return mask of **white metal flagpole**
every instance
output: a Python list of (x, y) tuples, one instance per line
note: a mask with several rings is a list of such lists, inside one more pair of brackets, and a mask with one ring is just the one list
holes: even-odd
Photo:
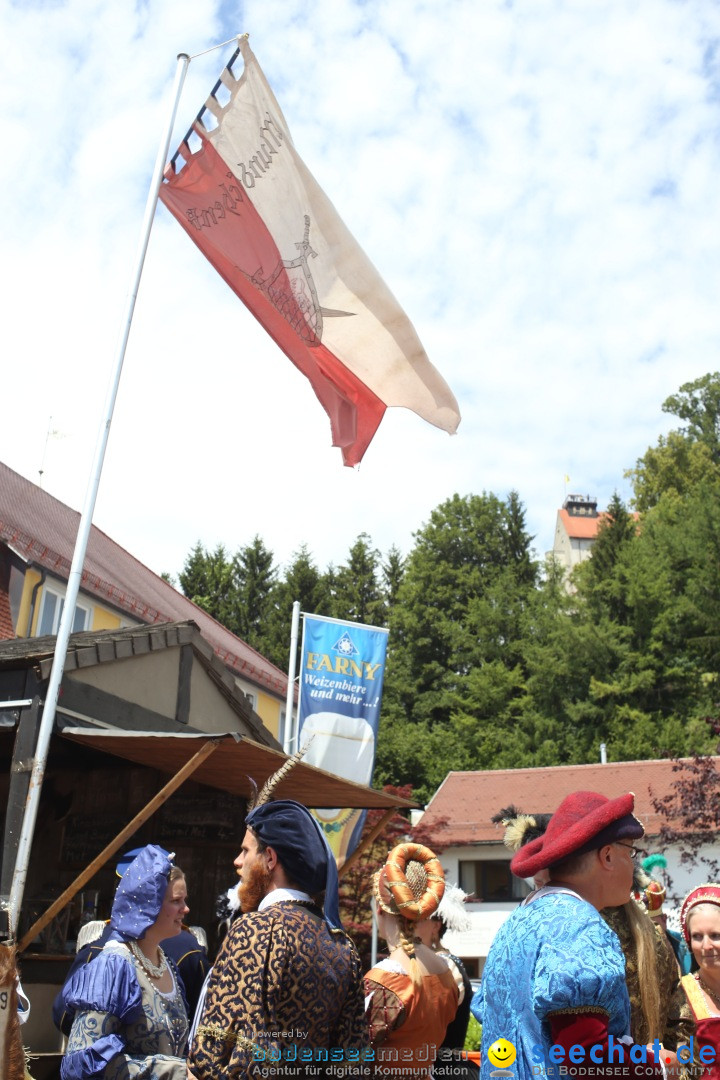
[(285, 753), (293, 753), (293, 738), (294, 734), (293, 715), (296, 666), (298, 634), (300, 611), (300, 601), (294, 601), (292, 610), (290, 656), (288, 670), (288, 682), (286, 700), (285, 721), (282, 741)]
[(39, 801), (71, 630), (73, 623), (97, 493), (125, 354), (141, 276), (181, 92), (190, 60), (189, 54), (180, 53), (173, 88), (171, 110), (156, 161), (146, 205), (135, 271), (127, 298), (103, 420), (98, 436), (93, 464), (79, 525), (43, 712), (40, 726), (8, 904), (11, 935), (16, 937)]

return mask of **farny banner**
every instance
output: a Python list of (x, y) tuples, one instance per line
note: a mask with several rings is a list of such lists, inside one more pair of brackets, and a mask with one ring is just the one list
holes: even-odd
[[(298, 747), (307, 747), (304, 761), (346, 779), (369, 786), (372, 779), (381, 702), (388, 633), (385, 629), (303, 613), (303, 629), (298, 726)], [(366, 811), (346, 808), (321, 808), (312, 811), (322, 827), (340, 867), (359, 842)]]

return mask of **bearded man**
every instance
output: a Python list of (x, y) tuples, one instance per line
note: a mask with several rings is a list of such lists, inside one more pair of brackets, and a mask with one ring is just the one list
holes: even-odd
[[(354, 945), (341, 927), (338, 908), (338, 881), (336, 863), (318, 823), (304, 806), (286, 799), (257, 805), (246, 818), (247, 828), (235, 866), (240, 877), (239, 895), (243, 914), (232, 923), (210, 974), (188, 1061), (189, 1075), (201, 1080), (253, 1078), (270, 1075), (281, 1077), (337, 1075), (344, 1067), (361, 1064), (366, 1043), (361, 963)], [(324, 911), (318, 906), (319, 894), (324, 893)]]

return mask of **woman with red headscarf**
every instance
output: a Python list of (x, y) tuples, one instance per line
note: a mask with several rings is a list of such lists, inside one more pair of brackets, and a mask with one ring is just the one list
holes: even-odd
[(698, 965), (698, 970), (693, 974), (684, 975), (681, 982), (695, 1017), (696, 1025), (696, 1039), (695, 1060), (706, 1067), (700, 1075), (708, 1080), (720, 1080), (720, 883), (707, 883), (696, 888), (687, 895), (681, 909), (681, 926), (684, 937)]

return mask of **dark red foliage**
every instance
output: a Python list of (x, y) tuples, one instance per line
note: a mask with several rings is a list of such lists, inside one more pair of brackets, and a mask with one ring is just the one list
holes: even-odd
[[(720, 865), (717, 860), (707, 859), (706, 851), (709, 846), (716, 844), (720, 823), (720, 771), (714, 758), (710, 756), (697, 755), (688, 759), (674, 759), (672, 769), (676, 776), (671, 794), (660, 798), (653, 798), (654, 809), (666, 820), (660, 831), (660, 841), (663, 846), (672, 844), (677, 845), (680, 851), (680, 862), (690, 866), (696, 866), (701, 855), (712, 876), (716, 877), (720, 872)], [(714, 716), (704, 718), (714, 735), (720, 735), (720, 717)], [(720, 752), (720, 743), (716, 752)]]

